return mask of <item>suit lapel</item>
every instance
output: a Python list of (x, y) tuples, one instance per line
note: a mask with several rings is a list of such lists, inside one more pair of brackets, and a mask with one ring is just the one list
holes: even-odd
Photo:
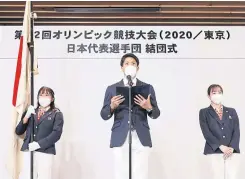
[(138, 79), (137, 78), (136, 85), (137, 86), (141, 86), (143, 84), (142, 81), (141, 81)]
[(34, 116), (34, 120), (37, 125), (38, 121), (38, 109), (36, 109), (35, 112), (36, 114)]
[(124, 86), (124, 82), (123, 79), (120, 81), (119, 81), (117, 86), (123, 87)]
[(229, 114), (228, 107), (227, 109), (224, 105), (223, 107), (223, 111), (222, 120), (225, 121), (228, 119), (229, 119)]
[(216, 119), (216, 121), (220, 123), (221, 125), (222, 123), (222, 122), (219, 118), (218, 114), (217, 114), (214, 109), (210, 104), (209, 109), (208, 111), (211, 116)]

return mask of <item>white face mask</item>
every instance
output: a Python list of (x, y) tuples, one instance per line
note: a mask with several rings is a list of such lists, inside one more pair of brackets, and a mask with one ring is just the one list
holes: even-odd
[(46, 97), (39, 97), (39, 104), (43, 107), (45, 108), (46, 107), (50, 105), (51, 101), (51, 99)]
[(218, 104), (217, 105), (222, 103), (223, 97), (223, 95), (221, 94), (215, 94), (211, 95), (211, 100), (214, 104)]
[(136, 77), (137, 69), (135, 66), (130, 65), (126, 67), (124, 73), (125, 73), (125, 77), (126, 76), (130, 75), (132, 78), (133, 79)]

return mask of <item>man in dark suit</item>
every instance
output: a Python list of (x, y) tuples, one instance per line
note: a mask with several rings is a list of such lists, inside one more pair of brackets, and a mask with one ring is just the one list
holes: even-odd
[(203, 135), (206, 141), (204, 150), (204, 154), (209, 156), (211, 160), (213, 166), (215, 178), (219, 179), (220, 178), (232, 179), (236, 179), (236, 172), (238, 164), (238, 153), (240, 153), (239, 143), (240, 141), (240, 134), (239, 119), (235, 109), (233, 108), (225, 107), (222, 103), (223, 90), (221, 86), (216, 84), (214, 84), (208, 87), (208, 96), (211, 101), (211, 105), (209, 107), (201, 109), (199, 113), (199, 117), (200, 125)]
[[(142, 179), (148, 179), (148, 149), (152, 146), (149, 123), (148, 125), (147, 115), (154, 120), (160, 116), (160, 111), (157, 104), (154, 88), (150, 84), (150, 92), (147, 99), (140, 95), (135, 96), (134, 100), (137, 105), (133, 105), (130, 110), (126, 105), (119, 105), (124, 101), (124, 97), (116, 94), (116, 87), (128, 86), (128, 81), (126, 77), (129, 74), (132, 78), (133, 86), (139, 86), (147, 84), (141, 81), (136, 78), (137, 71), (139, 70), (139, 59), (133, 54), (125, 54), (122, 58), (120, 63), (122, 71), (124, 72), (124, 78), (119, 82), (114, 84), (107, 87), (105, 95), (104, 102), (101, 112), (101, 117), (105, 120), (109, 120), (114, 114), (114, 123), (111, 130), (111, 138), (110, 147), (113, 148), (115, 155), (115, 179), (124, 179), (128, 177), (128, 142), (127, 138), (129, 130), (133, 131), (132, 132), (132, 159), (133, 163), (132, 168), (132, 172), (133, 178)], [(132, 127), (130, 130), (128, 125), (129, 117), (129, 110), (131, 111), (132, 121)]]

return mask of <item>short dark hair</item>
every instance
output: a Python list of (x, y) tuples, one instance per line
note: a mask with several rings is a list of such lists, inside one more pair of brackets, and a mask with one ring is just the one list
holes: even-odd
[(217, 84), (213, 84), (209, 86), (207, 92), (209, 96), (212, 90), (213, 89), (218, 87), (219, 89), (220, 87), (222, 94), (223, 92), (223, 87), (222, 89), (221, 85)]
[(126, 58), (129, 57), (134, 58), (137, 64), (138, 67), (139, 63), (139, 60), (137, 56), (131, 53), (126, 53), (128, 54), (123, 55), (120, 62), (120, 65), (123, 66), (123, 64)]
[[(55, 95), (54, 91), (50, 88), (45, 86), (43, 86), (39, 89), (38, 93), (37, 98), (39, 97), (39, 95), (45, 92), (49, 93), (53, 99), (53, 100), (50, 104), (51, 111), (52, 110), (56, 108), (55, 103)], [(37, 101), (37, 107), (38, 109), (40, 105), (38, 99)]]

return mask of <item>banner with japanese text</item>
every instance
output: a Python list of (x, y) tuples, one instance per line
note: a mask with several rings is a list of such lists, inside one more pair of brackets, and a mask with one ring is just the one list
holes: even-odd
[[(206, 26), (148, 26), (44, 26), (35, 26), (36, 53), (39, 58), (50, 58), (54, 59), (65, 58), (81, 59), (94, 58), (117, 58), (126, 53), (134, 53), (142, 58), (244, 58), (243, 48), (245, 44), (244, 38), (245, 28), (241, 27), (216, 26), (212, 27)], [(0, 26), (0, 38), (1, 58), (16, 58), (18, 43), (21, 33), (21, 28), (17, 26)]]

